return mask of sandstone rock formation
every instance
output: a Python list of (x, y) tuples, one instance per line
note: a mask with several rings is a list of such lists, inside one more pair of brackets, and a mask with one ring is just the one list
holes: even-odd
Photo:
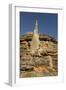
[(33, 33), (32, 32), (30, 33), (26, 33), (26, 34), (21, 36), (20, 39), (20, 77), (33, 77), (48, 76), (56, 76), (58, 73), (58, 53), (57, 48), (58, 50), (57, 44), (58, 44), (56, 40), (53, 38), (47, 35), (43, 34), (39, 34), (40, 46), (40, 48), (36, 51), (34, 55), (31, 54), (31, 48)]

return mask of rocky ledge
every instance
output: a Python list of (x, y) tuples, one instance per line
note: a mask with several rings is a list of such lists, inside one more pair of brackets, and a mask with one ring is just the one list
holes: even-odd
[(39, 37), (42, 51), (39, 56), (39, 54), (37, 54), (41, 51), (40, 50), (33, 55), (32, 55), (30, 51), (31, 47), (31, 44), (33, 33), (27, 33), (27, 34), (20, 36), (20, 77), (33, 77), (48, 76), (56, 76), (58, 73), (58, 56), (57, 52), (58, 54), (57, 48), (57, 44), (58, 44), (56, 40), (53, 38), (49, 36), (44, 34), (40, 34)]

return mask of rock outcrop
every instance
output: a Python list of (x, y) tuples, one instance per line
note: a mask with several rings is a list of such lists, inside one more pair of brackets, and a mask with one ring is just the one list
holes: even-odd
[(20, 77), (33, 77), (48, 76), (56, 76), (58, 73), (58, 56), (57, 52), (58, 54), (57, 47), (58, 49), (57, 45), (57, 41), (53, 38), (47, 35), (41, 34), (39, 36), (40, 43), (40, 47), (33, 55), (31, 52), (31, 46), (33, 33), (31, 32), (32, 33), (28, 33), (26, 34), (21, 36), (20, 39)]

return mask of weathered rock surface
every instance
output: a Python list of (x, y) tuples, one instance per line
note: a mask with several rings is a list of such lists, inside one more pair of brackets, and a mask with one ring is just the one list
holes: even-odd
[[(21, 36), (20, 39), (20, 77), (33, 77), (33, 75), (36, 76), (53, 76), (57, 75), (58, 71), (58, 57), (57, 59), (58, 54), (56, 53), (58, 53), (57, 48), (57, 41), (53, 38), (47, 35), (41, 34), (39, 35), (40, 43), (40, 49), (36, 51), (34, 55), (31, 54), (30, 50), (31, 44), (33, 33), (28, 33), (26, 34)], [(52, 63), (53, 64), (50, 63), (51, 61)]]

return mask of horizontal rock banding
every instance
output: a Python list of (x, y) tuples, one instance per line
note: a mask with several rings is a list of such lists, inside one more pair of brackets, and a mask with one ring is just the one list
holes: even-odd
[[(46, 76), (57, 75), (57, 70), (58, 72), (57, 68), (58, 70), (58, 60), (57, 55), (58, 57), (57, 52), (58, 54), (57, 49), (57, 41), (53, 38), (47, 35), (41, 34), (39, 36), (41, 50), (40, 48), (37, 53), (36, 51), (34, 55), (32, 55), (30, 51), (32, 38), (33, 34), (34, 33), (28, 33), (26, 34), (21, 36), (20, 39), (20, 77), (26, 77), (33, 76), (33, 73), (35, 77), (36, 75), (39, 76)], [(52, 59), (53, 67), (52, 71), (50, 68), (49, 70), (50, 64), (52, 66), (50, 62), (49, 64), (49, 60), (52, 61), (49, 59)], [(36, 72), (36, 71), (40, 71), (41, 72)], [(30, 75), (26, 75), (29, 74), (30, 73)], [(40, 55), (39, 53), (40, 51)]]

